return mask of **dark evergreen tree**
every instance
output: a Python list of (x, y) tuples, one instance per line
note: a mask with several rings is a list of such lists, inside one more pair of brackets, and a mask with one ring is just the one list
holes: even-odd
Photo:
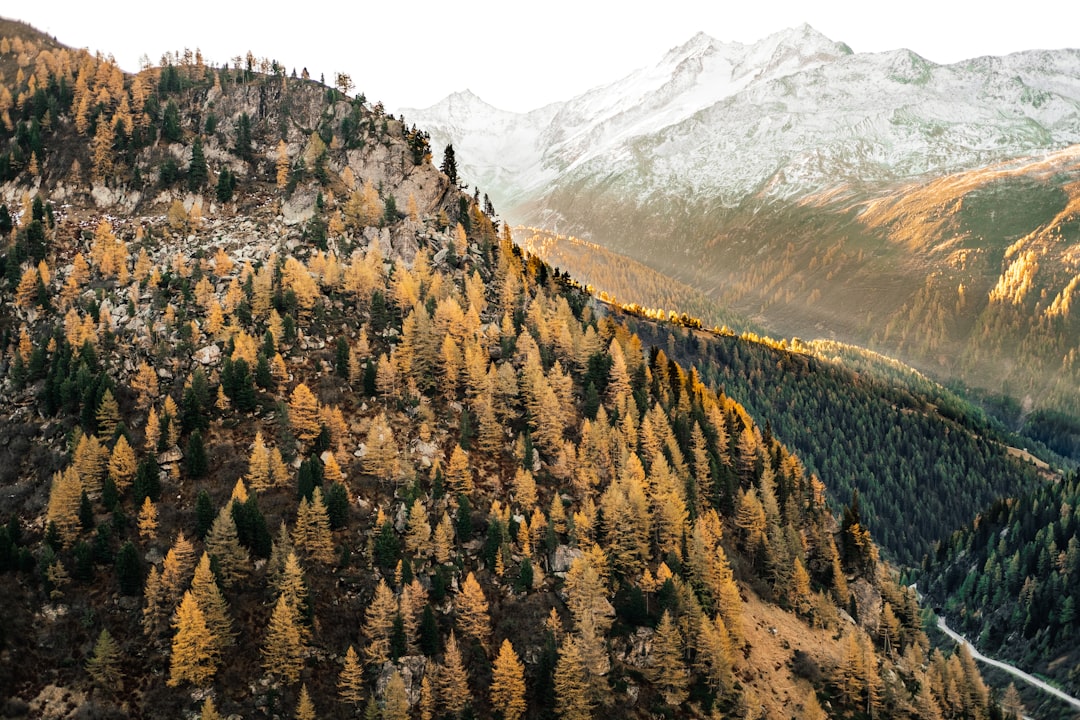
[(448, 144), (445, 149), (442, 163), (440, 167), (441, 171), (447, 176), (451, 184), (456, 186), (458, 182), (458, 178), (455, 153), (452, 144)]
[(115, 568), (122, 595), (135, 596), (141, 595), (143, 587), (143, 578), (141, 562), (138, 551), (130, 540), (122, 546), (115, 559)]
[(192, 146), (192, 152), (187, 174), (188, 186), (191, 191), (196, 192), (201, 190), (207, 183), (209, 176), (208, 166), (205, 158), (201, 136), (196, 136)]
[(209, 469), (209, 465), (207, 456), (201, 433), (198, 429), (190, 434), (184, 458), (185, 462), (185, 468), (189, 476), (193, 478), (200, 478), (205, 476)]

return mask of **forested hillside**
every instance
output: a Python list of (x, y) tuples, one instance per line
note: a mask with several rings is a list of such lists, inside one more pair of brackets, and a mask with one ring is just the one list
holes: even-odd
[(250, 56), (225, 67), (182, 53), (132, 77), (97, 55), (50, 46), (17, 28), (0, 42), (3, 77), (3, 248), (2, 487), (6, 522), (0, 530), (2, 713), (17, 717), (465, 717), (724, 716), (997, 717), (1001, 714), (968, 654), (930, 652), (916, 598), (884, 564), (855, 507), (838, 523), (816, 476), (731, 396), (708, 389), (699, 374), (656, 351), (570, 279), (516, 248), (491, 215), (431, 164), (424, 134), (355, 96), (346, 76), (332, 89)]
[(956, 629), (975, 639), (984, 651), (1007, 658), (1028, 670), (1050, 677), (1075, 696), (1080, 690), (1080, 658), (1077, 641), (1080, 631), (1077, 607), (1080, 602), (1080, 525), (1074, 512), (1080, 499), (1080, 481), (1075, 473), (1059, 482), (1043, 484), (1029, 494), (992, 504), (972, 523), (941, 544), (928, 559), (920, 586), (934, 603), (940, 605)]
[(864, 524), (892, 557), (905, 565), (917, 565), (932, 546), (995, 499), (1024, 493), (1038, 481), (1034, 467), (1010, 455), (1004, 443), (978, 411), (931, 382), (911, 386), (881, 378), (879, 372), (856, 372), (844, 365), (822, 359), (825, 349), (798, 344), (794, 347), (734, 336), (630, 321), (645, 342), (665, 348), (670, 356), (694, 364), (705, 384), (721, 389), (767, 424), (767, 432), (786, 439), (824, 483), (837, 505), (852, 505), (856, 491)]

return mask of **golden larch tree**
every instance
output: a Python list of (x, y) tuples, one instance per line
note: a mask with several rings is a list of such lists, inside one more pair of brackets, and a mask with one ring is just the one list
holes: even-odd
[(156, 532), (158, 527), (157, 512), (156, 507), (149, 496), (145, 497), (138, 518), (138, 526), (140, 537), (148, 541), (154, 541), (156, 538)]
[(231, 502), (221, 508), (206, 537), (206, 550), (216, 561), (222, 585), (228, 588), (246, 576), (250, 570), (251, 562), (249, 552), (239, 541), (237, 529), (231, 510)]
[(339, 676), (337, 685), (340, 699), (344, 703), (353, 705), (354, 708), (358, 708), (363, 698), (363, 671), (356, 652), (351, 644), (346, 653), (342, 669)]
[(672, 619), (669, 611), (665, 610), (654, 636), (651, 657), (651, 663), (647, 670), (647, 677), (657, 688), (667, 704), (677, 709), (688, 696), (689, 675), (682, 659), (682, 639), (678, 628)]
[(108, 469), (109, 475), (119, 492), (123, 493), (131, 484), (137, 469), (137, 465), (134, 452), (124, 435), (120, 435), (113, 449), (109, 462)]
[(468, 685), (468, 679), (456, 638), (452, 630), (446, 645), (443, 662), (440, 666), (437, 677), (438, 696), (443, 709), (448, 713), (456, 715), (462, 711), (469, 702), (471, 695)]
[(195, 570), (191, 585), (191, 592), (203, 614), (206, 625), (215, 644), (215, 652), (220, 656), (228, 646), (232, 645), (234, 636), (226, 602), (221, 592), (210, 566), (210, 556), (204, 552)]
[(298, 439), (307, 444), (311, 443), (320, 434), (319, 411), (318, 402), (306, 384), (300, 382), (292, 392), (289, 405), (289, 418), (290, 424)]
[(122, 676), (120, 669), (120, 655), (118, 646), (107, 629), (102, 629), (94, 646), (92, 654), (86, 664), (86, 670), (96, 685), (108, 693), (113, 693), (121, 690)]
[(216, 673), (219, 657), (217, 653), (217, 645), (208, 628), (203, 613), (200, 609), (192, 593), (189, 591), (184, 593), (172, 624), (176, 631), (172, 643), (170, 666), (170, 674), (167, 684), (171, 687), (187, 682), (198, 687), (206, 686), (213, 678)]
[(303, 666), (306, 649), (299, 629), (295, 620), (295, 609), (290, 606), (284, 594), (280, 594), (272, 612), (262, 649), (262, 664), (268, 674), (275, 675), (290, 683), (297, 682)]
[(504, 639), (497, 657), (494, 663), (491, 690), (491, 707), (501, 710), (504, 720), (519, 720), (526, 710), (524, 668), (509, 639)]
[(490, 620), (488, 612), (488, 603), (481, 587), (475, 577), (474, 573), (470, 571), (463, 582), (460, 593), (455, 604), (457, 613), (457, 624), (464, 636), (474, 638), (484, 645), (490, 633)]
[(398, 611), (397, 602), (393, 593), (384, 580), (380, 579), (373, 598), (366, 610), (362, 634), (369, 641), (364, 652), (369, 665), (379, 667), (390, 659), (390, 640), (393, 629), (394, 618)]
[(385, 687), (382, 720), (409, 720), (409, 704), (405, 684), (400, 672), (394, 669)]

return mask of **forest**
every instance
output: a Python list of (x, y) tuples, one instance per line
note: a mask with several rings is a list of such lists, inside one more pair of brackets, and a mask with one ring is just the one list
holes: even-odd
[(517, 247), (493, 210), (459, 187), (449, 158), (436, 170), (423, 133), (350, 92), (351, 79), (338, 76), (335, 89), (250, 55), (216, 66), (188, 50), (130, 77), (102, 56), (71, 50), (8, 22), (0, 46), (0, 168), (20, 198), (0, 210), (5, 235), (0, 333), (5, 440), (0, 481), (6, 497), (0, 543), (3, 714), (14, 717), (154, 717), (588, 718), (612, 711), (628, 717), (1006, 717), (968, 652), (931, 649), (916, 595), (882, 559), (868, 526), (875, 506), (855, 495), (838, 515), (818, 474), (831, 468), (822, 454), (814, 471), (786, 444), (788, 426), (754, 421), (752, 356), (741, 366), (709, 350), (747, 383), (741, 402), (734, 381), (681, 361), (677, 326), (619, 316), (574, 280)]

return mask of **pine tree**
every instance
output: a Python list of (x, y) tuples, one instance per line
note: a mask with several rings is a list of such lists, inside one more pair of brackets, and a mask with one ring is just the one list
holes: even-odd
[(339, 690), (339, 695), (342, 702), (358, 708), (363, 698), (363, 672), (357, 654), (352, 645), (350, 645), (345, 656), (343, 667), (339, 675), (337, 686)]
[(299, 695), (297, 708), (295, 716), (296, 720), (315, 720), (316, 714), (314, 705), (305, 682), (302, 686)]
[(263, 645), (262, 654), (262, 664), (268, 674), (275, 675), (291, 684), (297, 681), (303, 666), (306, 649), (295, 620), (295, 611), (288, 603), (283, 592), (279, 597), (272, 613)]
[(210, 682), (216, 673), (219, 657), (216, 650), (218, 643), (212, 636), (206, 624), (205, 618), (192, 593), (188, 591), (184, 595), (172, 624), (176, 631), (172, 644), (169, 686), (174, 687), (184, 682), (188, 682), (198, 687), (204, 686)]
[(466, 672), (454, 632), (452, 631), (445, 650), (443, 662), (439, 669), (437, 680), (439, 702), (445, 711), (453, 715), (459, 714), (468, 703), (471, 696), (468, 684)]
[(209, 178), (209, 174), (202, 143), (201, 136), (196, 136), (193, 143), (191, 157), (188, 169), (188, 186), (191, 191), (196, 192), (200, 191), (206, 184)]
[(560, 649), (554, 676), (555, 705), (558, 716), (563, 720), (591, 720), (593, 705), (585, 664), (576, 640), (573, 636), (567, 636)]
[(120, 662), (119, 649), (115, 641), (107, 629), (102, 629), (95, 644), (92, 654), (86, 664), (87, 671), (96, 685), (107, 692), (114, 693), (122, 689), (122, 676), (119, 666)]
[(380, 579), (373, 598), (365, 612), (365, 620), (362, 630), (362, 635), (369, 641), (365, 649), (365, 654), (368, 664), (377, 667), (390, 660), (390, 640), (395, 616), (397, 612), (397, 602), (392, 592), (384, 580)]
[(318, 562), (327, 563), (334, 561), (334, 548), (329, 519), (320, 488), (316, 487), (313, 492), (310, 504), (305, 497), (301, 500), (293, 536), (293, 543), (297, 548), (305, 550), (310, 558)]
[(305, 383), (299, 383), (292, 392), (289, 405), (289, 418), (290, 424), (297, 438), (305, 443), (311, 443), (319, 434), (321, 430), (318, 403), (311, 391)]
[(445, 149), (442, 163), (440, 169), (448, 178), (451, 186), (456, 186), (458, 182), (457, 170), (455, 153), (452, 144), (448, 144)]
[(233, 641), (232, 623), (229, 617), (227, 604), (218, 586), (210, 565), (210, 556), (204, 552), (196, 568), (191, 585), (191, 592), (203, 614), (208, 631), (215, 642), (215, 651), (219, 657)]
[(120, 421), (120, 413), (118, 404), (110, 390), (106, 389), (98, 406), (95, 415), (98, 431), (105, 440), (110, 439), (115, 431)]
[(395, 481), (400, 473), (400, 466), (398, 448), (384, 412), (380, 414), (372, 420), (366, 435), (365, 443), (366, 451), (363, 457), (363, 467), (365, 472), (382, 480)]
[(131, 484), (137, 469), (137, 465), (135, 455), (125, 435), (120, 435), (113, 449), (108, 466), (109, 475), (119, 492), (123, 493)]
[(491, 707), (501, 710), (504, 720), (519, 720), (526, 710), (525, 693), (524, 667), (508, 639), (504, 639), (494, 664), (491, 691)]
[(266, 490), (271, 485), (270, 470), (270, 454), (265, 445), (261, 431), (257, 431), (249, 458), (247, 480), (253, 490)]
[(456, 603), (457, 617), (457, 624), (464, 636), (474, 638), (484, 645), (490, 632), (490, 621), (488, 613), (488, 603), (481, 587), (472, 572), (469, 572), (463, 583)]
[(688, 697), (689, 675), (682, 660), (682, 638), (669, 612), (665, 610), (654, 636), (651, 663), (648, 669), (649, 680), (656, 686), (667, 704), (676, 708)]
[(409, 720), (409, 704), (404, 681), (400, 673), (396, 669), (391, 675), (387, 683), (384, 695), (383, 720)]
[(231, 507), (227, 503), (218, 513), (206, 538), (206, 550), (216, 560), (219, 576), (224, 587), (229, 587), (246, 576), (250, 569), (251, 562), (249, 553), (240, 543)]

